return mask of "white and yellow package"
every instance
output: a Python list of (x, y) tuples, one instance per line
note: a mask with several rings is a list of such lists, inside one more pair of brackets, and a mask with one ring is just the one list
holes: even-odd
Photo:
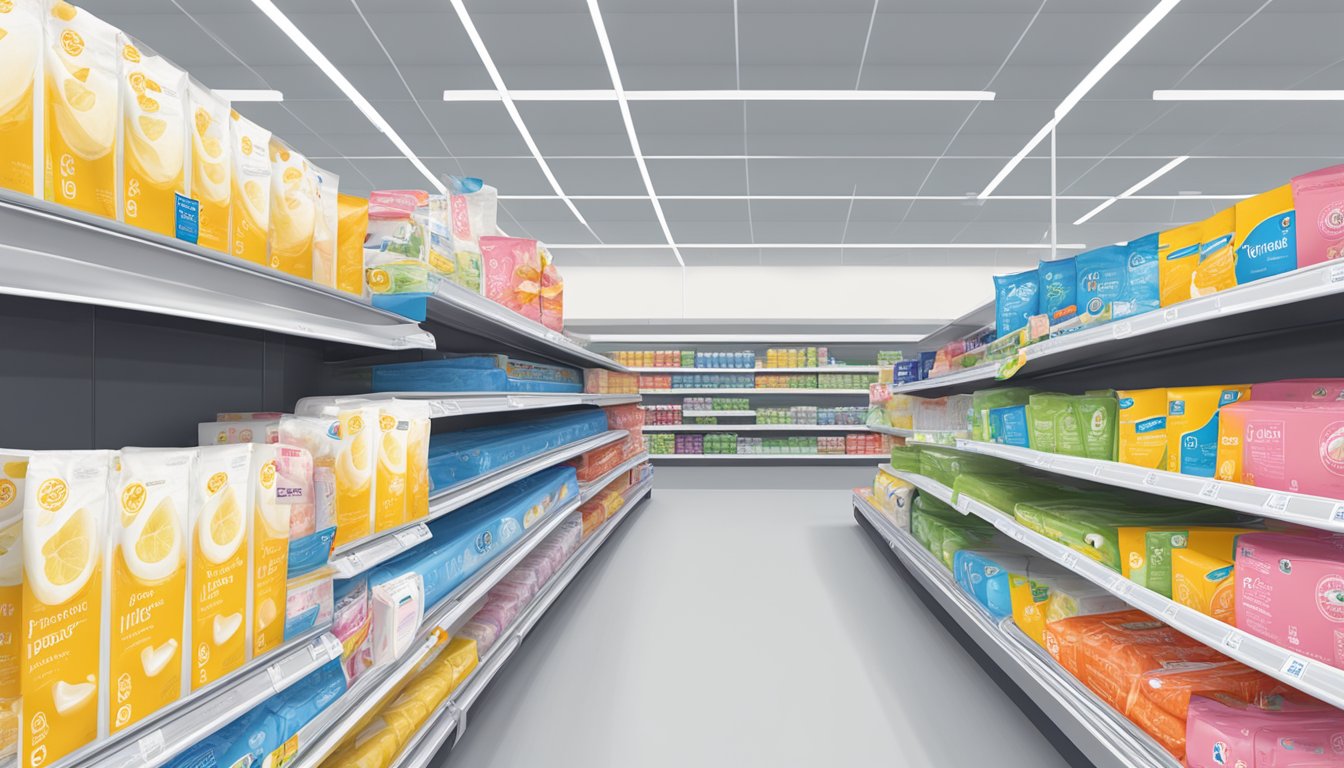
[(28, 459), (26, 455), (0, 453), (0, 760), (13, 756), (17, 750), (21, 660), (20, 655), (22, 588), (22, 519), (23, 493)]
[(368, 289), (364, 279), (364, 241), (367, 233), (369, 206), (367, 199), (338, 193), (338, 234), (336, 277), (336, 287), (342, 291), (367, 298)]
[(314, 228), (312, 262), (312, 280), (328, 287), (337, 287), (337, 256), (339, 223), (338, 200), (339, 176), (309, 163), (309, 170), (315, 195), (316, 214)]
[(317, 201), (312, 178), (306, 158), (272, 135), (269, 150), (271, 169), (270, 220), (270, 266), (293, 276), (308, 279), (313, 279), (313, 245), (317, 216)]
[(230, 250), (230, 213), (232, 165), (228, 153), (230, 134), (230, 102), (193, 80), (188, 85), (188, 125), (191, 137), (190, 152), (191, 173), (189, 185), (191, 196), (198, 202), (198, 245), (227, 254)]
[(122, 221), (170, 238), (177, 234), (178, 196), (187, 197), (187, 74), (125, 34), (120, 32), (118, 39), (122, 114), (122, 159), (120, 177)]
[(197, 452), (189, 449), (126, 449), (120, 452), (120, 470), (114, 478), (113, 512), (108, 545), (110, 556), (110, 601), (108, 607), (111, 629), (106, 693), (109, 703), (109, 733), (117, 733), (179, 698), (183, 688), (183, 652), (186, 615), (187, 549), (191, 478)]
[(46, 27), (44, 73), (45, 82), (44, 183), (46, 199), (84, 212), (118, 219), (117, 192), (117, 171), (119, 106), (117, 30), (91, 14), (62, 0), (57, 0), (50, 5)]
[(1219, 212), (1200, 223), (1200, 251), (1199, 262), (1193, 272), (1191, 286), (1191, 297), (1204, 296), (1234, 287), (1236, 283), (1236, 254), (1233, 248), (1236, 226), (1235, 208), (1230, 208)]
[(105, 535), (109, 512), (109, 472), (113, 453), (106, 451), (34, 451), (29, 459), (24, 492), (23, 534), (22, 661), (20, 679), (23, 700), (19, 754), (20, 765), (41, 766), (55, 762), (100, 736), (100, 667), (106, 645), (103, 572)]
[(42, 103), (43, 99), (42, 76), (44, 28), (46, 5), (44, 0), (11, 0), (0, 4), (0, 187), (36, 196), (42, 194)]
[(399, 400), (396, 405), (402, 415), (409, 423), (406, 451), (406, 520), (410, 522), (428, 516), (430, 478), (428, 464), (431, 429), (430, 407), (425, 401)]
[(271, 168), (269, 154), (271, 133), (242, 116), (235, 110), (230, 110), (231, 201), (230, 212), (231, 247), (234, 256), (259, 264), (267, 264), (269, 235), (271, 183)]
[(374, 531), (379, 532), (401, 526), (407, 519), (407, 501), (408, 441), (410, 422), (394, 404), (379, 408), (377, 441), (378, 457), (375, 473), (375, 496)]
[(1190, 299), (1193, 275), (1199, 260), (1203, 222), (1196, 222), (1159, 233), (1158, 247), (1159, 265), (1160, 306), (1165, 307)]
[(195, 690), (215, 681), (242, 666), (248, 660), (251, 627), (248, 622), (250, 593), (248, 500), (251, 496), (251, 465), (253, 446), (248, 444), (203, 447), (199, 449), (190, 502), (191, 571), (190, 618), (187, 625), (188, 673), (190, 690)]
[(280, 646), (283, 642), (290, 521), (290, 503), (280, 491), (283, 468), (278, 465), (299, 449), (292, 446), (272, 445), (254, 445), (252, 457), (253, 512), (250, 532), (252, 548), (251, 561), (252, 657), (260, 656)]
[(1168, 469), (1167, 454), (1168, 447), (1167, 428), (1168, 396), (1165, 388), (1138, 390), (1121, 390), (1116, 393), (1118, 404), (1118, 458), (1120, 462), (1150, 469)]
[(336, 517), (337, 531), (333, 545), (338, 547), (371, 535), (374, 504), (374, 468), (378, 460), (380, 432), (379, 408), (375, 406), (347, 405), (340, 408), (338, 415), (341, 444), (336, 463)]

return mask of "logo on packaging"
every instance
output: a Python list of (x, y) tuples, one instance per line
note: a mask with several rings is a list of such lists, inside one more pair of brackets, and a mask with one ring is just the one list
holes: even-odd
[(1344, 475), (1344, 421), (1337, 421), (1326, 426), (1321, 432), (1319, 442), (1319, 452), (1320, 460), (1327, 470), (1337, 475)]
[(1227, 746), (1225, 742), (1218, 741), (1213, 744), (1212, 751), (1212, 758), (1214, 762), (1220, 765), (1226, 765), (1227, 757)]
[(241, 150), (244, 156), (250, 156), (253, 152), (253, 142), (249, 136), (243, 136), (241, 140)]
[(4, 508), (13, 502), (17, 495), (17, 490), (16, 486), (12, 481), (5, 479), (0, 479), (0, 508)]
[(1323, 616), (1328, 620), (1335, 623), (1344, 623), (1344, 578), (1337, 574), (1324, 576), (1316, 585), (1317, 606)]
[(475, 542), (475, 547), (478, 553), (483, 553), (489, 550), (491, 547), (493, 540), (491, 532), (485, 531), (478, 535)]
[(276, 468), (274, 459), (263, 464), (259, 476), (261, 484), (265, 489), (270, 490), (274, 485), (276, 478)]
[(134, 63), (139, 63), (141, 60), (141, 55), (137, 48), (129, 44), (123, 46), (122, 52), (123, 58), (127, 61)]
[(13, 8), (12, 0), (0, 0), (0, 13), (8, 13), (12, 12)]
[(72, 57), (77, 57), (84, 51), (85, 45), (83, 38), (73, 30), (67, 29), (62, 32), (60, 39), (62, 47), (66, 54)]
[(213, 494), (219, 491), (228, 481), (228, 477), (227, 473), (221, 471), (213, 474), (207, 481), (206, 486), (208, 493)]
[(144, 506), (147, 494), (145, 486), (142, 483), (136, 482), (128, 485), (123, 489), (121, 496), (121, 504), (124, 511), (132, 515), (138, 514)]
[(1344, 200), (1332, 202), (1323, 208), (1318, 216), (1317, 225), (1321, 234), (1327, 238), (1334, 239), (1344, 235)]
[(380, 416), (379, 424), (382, 431), (393, 431), (396, 427), (396, 419), (390, 415), (384, 414)]
[(349, 434), (345, 436), (352, 437), (362, 431), (364, 427), (362, 416), (357, 414), (352, 416), (348, 419)]
[(41, 483), (37, 492), (37, 500), (40, 507), (49, 512), (55, 512), (61, 509), (68, 499), (68, 487), (65, 481), (59, 478), (50, 478)]

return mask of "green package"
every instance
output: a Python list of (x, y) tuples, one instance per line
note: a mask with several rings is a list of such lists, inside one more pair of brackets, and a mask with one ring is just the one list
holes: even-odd
[(1027, 410), (1029, 431), (1029, 442), (1032, 450), (1078, 456), (1084, 455), (1082, 438), (1072, 396), (1053, 393), (1038, 393), (1030, 396)]
[(1111, 500), (1094, 499), (1083, 502), (1066, 500), (1018, 503), (1014, 508), (1014, 518), (1025, 527), (1075, 550), (1118, 572), (1122, 570), (1118, 528), (1125, 527), (1191, 524), (1210, 525), (1233, 521), (1236, 515), (1232, 511), (1194, 505), (1156, 507), (1149, 505), (1144, 507), (1122, 498)]
[(943, 563), (949, 570), (953, 570), (956, 553), (964, 549), (980, 549), (1001, 546), (1005, 543), (998, 532), (991, 528), (964, 527), (952, 525), (946, 525), (939, 550), (935, 554), (939, 556)]
[(970, 454), (948, 448), (923, 446), (920, 453), (920, 473), (947, 486), (951, 486), (959, 475), (965, 472), (973, 472), (986, 475), (996, 474), (1015, 475), (1019, 470), (1017, 465), (1011, 462), (993, 457)]
[(952, 485), (954, 501), (964, 494), (999, 510), (1011, 516), (1017, 503), (1037, 501), (1082, 500), (1096, 496), (1087, 492), (1061, 485), (1057, 482), (1024, 476), (984, 475), (973, 472), (965, 472), (958, 476)]
[(920, 456), (921, 450), (919, 446), (893, 446), (891, 453), (891, 464), (894, 469), (916, 473), (920, 473), (921, 469)]
[(1118, 402), (1113, 392), (1107, 393), (1092, 393), (1072, 398), (1081, 440), (1082, 453), (1078, 455), (1084, 458), (1111, 461), (1117, 460), (1118, 444)]
[(1010, 387), (998, 389), (977, 391), (972, 394), (971, 423), (971, 439), (983, 442), (991, 442), (988, 413), (995, 408), (1025, 405), (1029, 402), (1029, 397), (1037, 391), (1033, 388), (1025, 387)]
[(1138, 563), (1130, 562), (1130, 580), (1168, 598), (1172, 597), (1172, 550), (1186, 548), (1189, 536), (1189, 528), (1149, 530), (1144, 535), (1144, 556)]
[(949, 519), (921, 513), (912, 513), (912, 534), (937, 558), (950, 570), (952, 558), (959, 549), (980, 547), (993, 540), (995, 531), (977, 518), (963, 518)]

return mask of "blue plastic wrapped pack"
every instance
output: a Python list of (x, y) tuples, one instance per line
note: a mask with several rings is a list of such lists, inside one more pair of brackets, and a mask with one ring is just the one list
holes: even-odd
[(919, 353), (919, 379), (923, 380), (929, 377), (936, 361), (937, 351), (925, 351)]
[(1128, 297), (1128, 246), (1110, 245), (1080, 254), (1075, 257), (1077, 277), (1077, 298), (1080, 318), (1087, 322), (1113, 319), (1113, 306), (1116, 301), (1126, 301)]
[(582, 374), (576, 369), (560, 366), (511, 359), (504, 355), (479, 355), (371, 366), (371, 385), (374, 392), (442, 391), (461, 392), (521, 392), (580, 393), (583, 388)]
[(1030, 317), (1039, 313), (1038, 271), (1034, 269), (1014, 274), (994, 276), (996, 295), (996, 326), (997, 336), (1002, 337), (1026, 327)]
[(370, 591), (379, 585), (413, 572), (419, 574), (423, 583), (425, 610), (438, 603), (498, 554), (504, 551), (530, 528), (579, 493), (574, 467), (562, 466), (543, 470), (430, 523), (431, 539), (368, 573)]
[(1128, 285), (1126, 295), (1115, 301), (1113, 315), (1115, 319), (1131, 316), (1159, 309), (1161, 304), (1160, 271), (1158, 252), (1159, 233), (1152, 234), (1130, 241), (1127, 245), (1127, 273)]
[(434, 435), (430, 440), (429, 461), (431, 494), (440, 492), (450, 487), (511, 463), (608, 431), (606, 414), (599, 408), (500, 426), (492, 426)]
[(954, 554), (952, 567), (954, 578), (961, 587), (997, 619), (1002, 619), (1012, 615), (1010, 584), (1010, 574), (1027, 574), (1028, 560), (1026, 556), (1006, 551), (961, 549)]
[(1075, 260), (1070, 257), (1051, 261), (1041, 261), (1038, 267), (1039, 295), (1039, 313), (1047, 316), (1051, 325), (1069, 320), (1076, 316), (1078, 310), (1077, 301), (1077, 280)]
[(167, 768), (235, 768), (239, 766), (281, 765), (286, 762), (285, 750), (293, 746), (286, 744), (347, 690), (346, 679), (339, 660), (334, 659), (217, 731), (203, 738), (167, 764)]
[(1026, 405), (1016, 405), (990, 409), (988, 412), (989, 434), (991, 441), (995, 443), (1026, 448), (1030, 448), (1030, 431)]

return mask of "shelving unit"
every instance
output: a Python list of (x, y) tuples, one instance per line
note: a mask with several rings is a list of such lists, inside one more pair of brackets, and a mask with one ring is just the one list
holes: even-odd
[(875, 374), (880, 371), (880, 366), (833, 366), (758, 368), (720, 368), (698, 367), (627, 367), (630, 372), (645, 374), (694, 374), (715, 373), (738, 374), (797, 374), (816, 373), (820, 374), (833, 373), (870, 373)]
[[(585, 405), (602, 407), (641, 402), (641, 395), (566, 393), (515, 393), (477, 392), (390, 392), (350, 396), (351, 398), (379, 400), (388, 399), (410, 399), (427, 401), (431, 411), (431, 418), (438, 418), (529, 410), (562, 408)], [(306, 401), (318, 400), (327, 401), (333, 399), (326, 397), (301, 399), (300, 406)]]
[(816, 396), (837, 396), (860, 397), (866, 400), (869, 394), (867, 390), (833, 389), (777, 388), (683, 388), (681, 389), (661, 389), (641, 390), (641, 395), (793, 395)]
[(731, 462), (774, 461), (798, 462), (809, 461), (822, 463), (837, 462), (870, 462), (882, 458), (882, 454), (863, 455), (835, 454), (650, 454), (650, 460), (657, 462), (704, 461), (708, 462), (727, 461)]
[(880, 547), (884, 547), (977, 646), (1015, 683), (1097, 768), (1133, 768), (1138, 765), (1159, 768), (1179, 768), (1180, 763), (1138, 727), (1115, 711), (1054, 662), (1047, 652), (1019, 631), (1010, 620), (997, 621), (957, 585), (949, 572), (915, 541), (911, 535), (893, 524), (861, 494), (853, 494), (854, 517)]
[(644, 425), (644, 432), (784, 432), (800, 433), (805, 432), (841, 433), (862, 432), (866, 429), (861, 425), (776, 424), (683, 424), (679, 425)]
[(756, 410), (716, 411), (682, 411), (683, 418), (712, 417), (739, 418), (754, 418), (757, 414)]

